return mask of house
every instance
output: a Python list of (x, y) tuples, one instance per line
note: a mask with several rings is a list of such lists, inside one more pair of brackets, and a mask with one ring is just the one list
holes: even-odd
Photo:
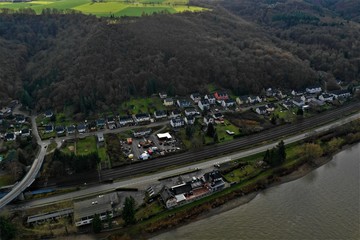
[(220, 104), (221, 102), (221, 101), (229, 99), (229, 97), (227, 93), (225, 92), (216, 92), (215, 91), (214, 96), (217, 102), (218, 101)]
[(120, 116), (119, 118), (119, 122), (120, 126), (130, 125), (134, 123), (134, 120), (132, 116), (131, 115), (128, 115), (124, 116)]
[(232, 99), (228, 98), (230, 99), (223, 100), (221, 104), (222, 104), (222, 107), (226, 107), (226, 108), (230, 107), (235, 106), (236, 102)]
[(173, 193), (166, 187), (165, 187), (160, 191), (160, 195), (162, 200), (167, 208), (171, 208), (176, 206), (177, 205), (177, 201)]
[(197, 104), (201, 99), (201, 95), (198, 93), (194, 93), (190, 95), (190, 98)]
[(199, 114), (195, 108), (186, 108), (184, 112), (185, 112), (185, 116), (188, 116), (193, 115), (191, 116)]
[(314, 98), (310, 100), (309, 103), (310, 107), (317, 107), (322, 106), (326, 103), (324, 101)]
[(78, 133), (82, 134), (86, 132), (87, 128), (86, 124), (79, 124), (77, 127)]
[(0, 124), (4, 123), (3, 122), (3, 117), (4, 116), (0, 115)]
[(207, 173), (204, 174), (203, 178), (205, 182), (209, 183), (209, 188), (210, 186), (211, 191), (215, 192), (216, 191), (222, 190), (225, 186), (225, 183), (219, 171), (218, 170), (214, 170), (214, 171)]
[(150, 128), (148, 129), (137, 129), (133, 131), (133, 135), (135, 138), (139, 138), (144, 137), (150, 135), (152, 130)]
[(178, 101), (177, 99), (177, 103), (178, 107), (182, 108), (186, 108), (191, 106), (191, 103), (187, 100), (183, 99), (179, 99)]
[(17, 115), (16, 118), (15, 117), (17, 123), (21, 124), (25, 123), (26, 119), (25, 116), (21, 115)]
[(214, 118), (212, 116), (208, 115), (203, 118), (203, 122), (207, 125), (210, 123), (214, 124)]
[(111, 116), (110, 115), (107, 119), (107, 123), (108, 129), (115, 129), (116, 127), (116, 122), (115, 117)]
[(97, 142), (99, 143), (103, 143), (105, 141), (103, 133), (98, 133), (97, 136)]
[(332, 102), (334, 98), (334, 96), (330, 94), (326, 93), (321, 94), (318, 98), (319, 98), (319, 100), (326, 102)]
[(238, 105), (242, 105), (248, 103), (249, 103), (248, 96), (241, 96), (236, 98), (236, 102)]
[(304, 95), (306, 91), (301, 90), (297, 91), (296, 90), (292, 90), (291, 94), (294, 96), (300, 96)]
[(294, 106), (293, 102), (289, 100), (285, 100), (287, 101), (284, 101), (282, 105), (287, 109), (288, 109)]
[(295, 106), (299, 107), (303, 107), (305, 105), (305, 101), (301, 98), (299, 97), (297, 97), (293, 99), (292, 102)]
[(171, 134), (168, 132), (164, 133), (159, 133), (157, 134), (157, 138), (160, 140), (171, 140), (172, 138)]
[(167, 98), (163, 100), (163, 105), (166, 106), (173, 106), (174, 104), (174, 102), (172, 98)]
[(195, 122), (195, 117), (192, 115), (188, 115), (190, 116), (186, 116), (184, 119), (185, 123), (188, 125), (193, 125)]
[(97, 119), (96, 122), (96, 127), (99, 129), (104, 129), (105, 125), (105, 120), (101, 118), (99, 119)]
[(182, 117), (175, 117), (177, 118), (172, 118), (170, 121), (170, 125), (174, 128), (176, 128), (181, 127), (185, 125), (185, 123)]
[(47, 110), (44, 114), (45, 117), (47, 118), (51, 118), (53, 116), (53, 112), (51, 110)]
[(170, 117), (170, 118), (174, 118), (181, 117), (181, 111), (177, 109), (176, 109), (172, 111), (171, 110)]
[(248, 103), (252, 104), (257, 103), (263, 102), (262, 101), (262, 99), (258, 96), (248, 96)]
[(266, 106), (266, 111), (269, 112), (273, 112), (274, 111), (276, 107), (274, 103), (270, 103), (264, 106)]
[(135, 114), (134, 118), (136, 123), (143, 123), (150, 122), (150, 115), (147, 113), (137, 113), (139, 114)]
[(351, 94), (349, 90), (343, 89), (345, 90), (340, 90), (332, 91), (331, 93), (334, 97), (335, 99), (342, 98), (347, 98), (351, 96)]
[(8, 141), (15, 141), (16, 139), (16, 135), (15, 134), (11, 132), (12, 133), (6, 133), (5, 136), (5, 140)]
[(212, 115), (212, 116), (215, 120), (218, 119), (223, 118), (224, 117), (222, 113), (218, 112)]
[(205, 95), (204, 98), (206, 100), (208, 100), (210, 105), (215, 105), (216, 103), (216, 98), (212, 95)]
[(23, 137), (27, 137), (31, 135), (30, 129), (26, 128), (24, 129), (22, 129), (21, 132), (21, 136)]
[(202, 111), (207, 110), (211, 109), (210, 108), (210, 103), (207, 99), (203, 99), (199, 101), (198, 102), (198, 106)]
[(53, 125), (49, 124), (51, 125), (46, 125), (45, 128), (44, 132), (47, 133), (52, 133), (54, 130)]
[(162, 99), (166, 99), (167, 97), (167, 93), (159, 93), (159, 97)]
[(65, 127), (61, 126), (57, 126), (56, 125), (55, 130), (58, 136), (59, 135), (65, 134)]
[(0, 115), (4, 116), (4, 117), (8, 116), (12, 113), (12, 109), (8, 107), (5, 107), (0, 110)]
[(259, 113), (257, 114), (261, 115), (267, 114), (267, 107), (265, 106), (260, 106), (255, 109), (256, 113)]
[(72, 134), (75, 133), (76, 128), (75, 125), (70, 125), (69, 127), (68, 125), (66, 129), (68, 134)]
[(158, 121), (158, 119), (167, 118), (167, 114), (166, 111), (160, 110), (158, 110), (154, 112), (154, 116), (156, 120), (157, 119)]
[(321, 92), (322, 90), (321, 86), (317, 85), (313, 85), (315, 86), (311, 86), (306, 88), (306, 92), (310, 94), (316, 94)]

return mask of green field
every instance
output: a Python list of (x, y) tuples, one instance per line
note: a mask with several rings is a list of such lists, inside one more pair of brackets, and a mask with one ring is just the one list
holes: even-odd
[(39, 1), (35, 0), (30, 2), (15, 3), (5, 2), (0, 2), (0, 8), (7, 8), (15, 10), (26, 8), (31, 8), (39, 15), (42, 11), (42, 10), (47, 8), (63, 10), (70, 9), (79, 11), (85, 14), (92, 14), (98, 16), (110, 17), (111, 16), (141, 16), (145, 14), (149, 15), (160, 12), (177, 13), (186, 11), (195, 12), (206, 10), (204, 8), (188, 5), (189, 0), (155, 0), (119, 1), (114, 0), (110, 1), (98, 2), (93, 2), (90, 0), (59, 0)]

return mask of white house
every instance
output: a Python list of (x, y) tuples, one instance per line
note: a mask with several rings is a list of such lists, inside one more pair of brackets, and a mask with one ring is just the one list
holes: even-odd
[(210, 109), (210, 103), (207, 99), (203, 99), (203, 100), (198, 101), (198, 106), (202, 111)]
[(193, 125), (195, 122), (195, 117), (191, 115), (187, 116), (186, 116), (184, 120), (187, 125)]
[(181, 127), (185, 125), (185, 123), (182, 117), (178, 117), (176, 118), (172, 118), (170, 121), (170, 125), (174, 128), (176, 128)]
[(271, 112), (275, 111), (276, 106), (274, 105), (276, 104), (270, 103), (266, 105), (266, 110), (267, 112)]
[(167, 98), (163, 100), (163, 105), (166, 106), (173, 106), (174, 104), (174, 102), (172, 98)]
[(262, 99), (258, 96), (248, 96), (248, 102), (251, 104), (258, 103), (262, 102)]
[(209, 94), (210, 95), (206, 95), (205, 94), (204, 99), (208, 100), (210, 105), (215, 105), (216, 103), (216, 99), (213, 95)]
[(306, 91), (307, 93), (312, 94), (320, 93), (322, 90), (321, 86), (317, 85), (314, 86), (308, 87), (307, 86)]
[(134, 117), (135, 121), (135, 122), (140, 123), (149, 122), (150, 120), (150, 115), (147, 113), (138, 113), (137, 115), (136, 113)]
[(263, 106), (260, 106), (255, 109), (256, 113), (260, 114), (258, 115), (263, 115), (267, 113), (267, 107)]
[(236, 102), (239, 106), (240, 105), (248, 103), (249, 99), (248, 101), (248, 96), (241, 96), (236, 98)]
[(304, 100), (298, 97), (296, 99), (295, 97), (292, 101), (292, 103), (298, 107), (303, 107), (305, 104)]
[(236, 102), (234, 100), (230, 99), (225, 99), (227, 100), (223, 100), (222, 103), (222, 107), (230, 107), (235, 106)]
[(201, 99), (201, 95), (198, 93), (194, 93), (190, 95), (190, 98), (197, 104)]
[(333, 95), (335, 99), (342, 98), (347, 98), (351, 96), (351, 95), (350, 91), (346, 90), (337, 90), (330, 93)]
[(208, 115), (209, 116), (205, 116), (203, 119), (203, 121), (207, 126), (210, 122), (211, 123), (213, 124), (214, 122), (214, 118), (213, 117)]
[(131, 115), (128, 115), (124, 116), (120, 116), (119, 119), (119, 124), (122, 126), (124, 126), (128, 124), (133, 124), (134, 122), (134, 120), (132, 116)]
[(167, 115), (166, 111), (160, 110), (158, 110), (154, 112), (154, 115), (155, 119), (159, 119), (166, 118), (167, 116)]
[(322, 93), (324, 94), (321, 94), (318, 98), (322, 101), (328, 102), (332, 102), (334, 98), (334, 96), (326, 93)]
[(170, 117), (170, 118), (174, 118), (181, 117), (181, 111), (177, 109), (176, 109), (172, 111), (171, 110)]
[(185, 112), (185, 116), (195, 115), (199, 114), (198, 113), (195, 108), (186, 108), (184, 112)]
[(167, 98), (167, 94), (165, 93), (159, 93), (159, 97), (162, 99), (166, 99)]
[(179, 99), (178, 101), (177, 99), (177, 103), (178, 107), (183, 108), (189, 107), (191, 106), (191, 102), (190, 102), (187, 100), (183, 99)]

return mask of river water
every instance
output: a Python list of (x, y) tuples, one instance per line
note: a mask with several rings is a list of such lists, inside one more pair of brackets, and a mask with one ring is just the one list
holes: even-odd
[(170, 240), (179, 239), (183, 240), (190, 239), (198, 240), (205, 239), (213, 240), (220, 239), (233, 240), (237, 239), (298, 240), (322, 239), (327, 240), (345, 240), (360, 240), (360, 143), (334, 156), (333, 160), (300, 179), (268, 189), (260, 193), (250, 202), (226, 212), (201, 220), (197, 221), (157, 236), (152, 239)]

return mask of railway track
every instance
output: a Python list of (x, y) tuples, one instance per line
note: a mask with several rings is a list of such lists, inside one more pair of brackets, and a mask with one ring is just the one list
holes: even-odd
[[(343, 107), (300, 121), (295, 124), (281, 126), (266, 130), (260, 133), (236, 139), (226, 144), (207, 146), (198, 152), (190, 151), (172, 156), (164, 157), (120, 167), (101, 171), (101, 178), (102, 180), (132, 177), (136, 175), (157, 171), (163, 168), (182, 165), (191, 163), (226, 154), (257, 145), (263, 142), (278, 140), (286, 136), (288, 136), (311, 129), (317, 126), (323, 125), (339, 118), (354, 111), (360, 110), (360, 102), (355, 102)], [(70, 186), (87, 183), (88, 184), (97, 184), (99, 180), (98, 172), (94, 171), (66, 177), (66, 179), (51, 179), (46, 187), (52, 186), (61, 187)], [(39, 182), (34, 186), (39, 187), (44, 187), (43, 183)]]

